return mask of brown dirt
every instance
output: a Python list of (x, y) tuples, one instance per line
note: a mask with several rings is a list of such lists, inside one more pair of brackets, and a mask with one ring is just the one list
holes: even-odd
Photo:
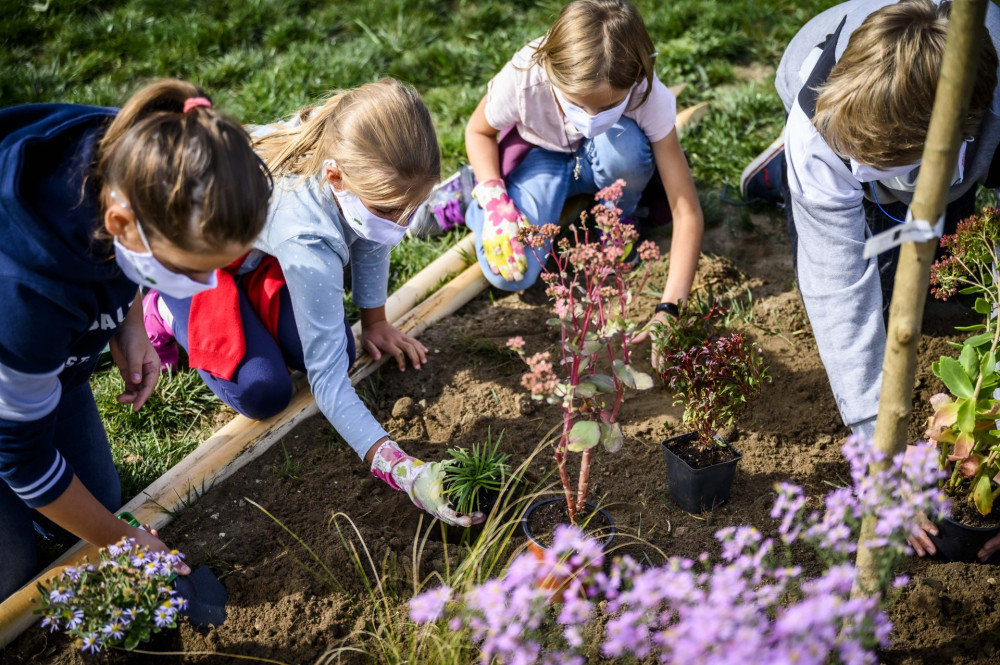
[[(567, 504), (561, 495), (545, 501), (542, 501), (525, 515), (525, 531), (541, 546), (546, 548), (550, 547), (553, 541), (552, 535), (557, 526), (570, 522)], [(580, 525), (585, 533), (608, 545), (614, 540), (613, 525), (602, 511), (594, 509), (593, 505), (588, 503), (585, 508), (576, 513), (576, 523)]]
[[(304, 423), (260, 459), (210, 491), (163, 532), (166, 540), (186, 552), (191, 563), (211, 566), (230, 592), (229, 618), (221, 628), (204, 631), (187, 626), (150, 644), (150, 650), (242, 654), (289, 663), (311, 663), (330, 648), (359, 645), (356, 635), (372, 611), (370, 596), (330, 516), (340, 511), (349, 515), (376, 563), (406, 596), (412, 585), (414, 542), (422, 517), (406, 498), (370, 476), (367, 467), (337, 438), (322, 416)], [(729, 502), (697, 517), (684, 513), (667, 499), (665, 466), (660, 441), (678, 431), (680, 408), (660, 389), (628, 395), (620, 416), (627, 442), (618, 454), (595, 453), (590, 477), (591, 499), (607, 508), (625, 542), (641, 538), (647, 545), (629, 544), (625, 548), (656, 562), (662, 553), (694, 557), (704, 550), (717, 551), (712, 534), (724, 525), (749, 523), (768, 533), (776, 531), (769, 512), (774, 482), (785, 479), (803, 485), (815, 503), (829, 489), (850, 479), (839, 448), (847, 432), (841, 423), (793, 279), (783, 218), (755, 216), (752, 234), (722, 226), (708, 230), (697, 283), (729, 297), (753, 291), (753, 324), (746, 327), (763, 349), (773, 381), (740, 422), (733, 441), (743, 453)], [(532, 404), (519, 384), (523, 364), (504, 348), (508, 337), (522, 335), (531, 351), (551, 347), (556, 339), (541, 289), (518, 294), (486, 293), (421, 336), (432, 352), (424, 370), (401, 372), (390, 366), (358, 388), (374, 403), (375, 414), (407, 451), (427, 459), (439, 459), (448, 445), (468, 446), (504, 431), (502, 446), (517, 464), (527, 458), (560, 420), (554, 407)], [(1000, 662), (1000, 614), (996, 607), (998, 569), (974, 564), (944, 564), (914, 560), (904, 567), (913, 579), (893, 608), (894, 646), (881, 656), (893, 665), (928, 663), (983, 664)], [(930, 371), (930, 361), (949, 351), (946, 344), (963, 313), (954, 304), (930, 304), (921, 345), (911, 439), (919, 439), (928, 412), (927, 398), (942, 387)], [(82, 658), (63, 638), (32, 629), (2, 655), (7, 663), (80, 663)], [(443, 545), (441, 529), (430, 528), (416, 567), (419, 580), (454, 560), (455, 547)], [(126, 663), (241, 662), (225, 656), (150, 657), (114, 655), (108, 661)], [(665, 261), (655, 265), (656, 276), (635, 306), (650, 312), (665, 274)], [(545, 450), (531, 461), (528, 477), (536, 481), (552, 471), (551, 457)], [(249, 501), (261, 505), (316, 554), (316, 561), (291, 535)], [(338, 519), (342, 532), (357, 543), (345, 519)], [(356, 655), (341, 662), (369, 662)]]

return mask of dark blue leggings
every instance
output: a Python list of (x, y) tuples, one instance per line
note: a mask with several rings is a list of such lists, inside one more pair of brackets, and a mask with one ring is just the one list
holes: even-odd
[[(872, 201), (865, 197), (863, 204), (867, 224), (873, 236), (897, 225), (896, 221), (888, 217), (885, 213), (904, 220), (909, 206), (898, 201), (884, 202), (881, 209)], [(900, 246), (878, 254), (877, 260), (882, 298), (882, 312), (884, 325), (887, 330), (896, 270), (900, 252)], [(958, 223), (975, 212), (975, 195), (978, 188), (974, 186), (963, 196), (947, 205), (945, 216), (944, 234), (954, 234)], [(797, 232), (791, 204), (791, 196), (787, 178), (787, 161), (782, 171), (781, 187), (785, 205), (785, 211), (794, 271), (797, 278)], [(935, 255), (935, 261), (943, 257), (943, 251), (939, 246)], [(870, 185), (865, 184), (866, 191), (870, 191)]]
[[(56, 419), (53, 442), (84, 486), (110, 511), (117, 510), (121, 504), (120, 481), (113, 462), (110, 448), (89, 383), (85, 382), (63, 392), (55, 411)], [(53, 524), (43, 516), (27, 507), (6, 483), (0, 482), (0, 602), (30, 580), (38, 571), (35, 530), (66, 544), (76, 542), (77, 538)]]
[[(230, 380), (220, 379), (203, 370), (197, 370), (211, 390), (225, 403), (241, 414), (252, 419), (264, 419), (277, 414), (287, 407), (293, 394), (293, 385), (287, 367), (305, 371), (302, 346), (296, 326), (287, 286), (281, 289), (277, 341), (273, 338), (253, 308), (242, 288), (238, 289), (240, 300), (240, 311), (246, 344), (246, 352)], [(180, 300), (161, 294), (163, 300), (174, 317), (173, 332), (181, 347), (188, 348), (188, 322), (191, 299)], [(354, 335), (345, 316), (344, 325), (347, 337), (347, 351), (349, 358), (349, 366), (353, 366), (355, 355)]]

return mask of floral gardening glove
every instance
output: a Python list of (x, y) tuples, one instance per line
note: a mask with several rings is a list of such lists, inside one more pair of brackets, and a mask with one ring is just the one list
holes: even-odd
[(426, 463), (408, 455), (393, 440), (386, 440), (376, 451), (371, 468), (371, 473), (385, 482), (395, 490), (405, 491), (417, 507), (451, 525), (465, 527), (482, 522), (486, 517), (478, 512), (467, 516), (460, 514), (453, 510), (443, 492), (444, 465), (440, 462)]
[(485, 218), (482, 233), (483, 248), (488, 264), (495, 274), (500, 274), (505, 280), (517, 282), (523, 279), (527, 268), (525, 248), (517, 236), (520, 228), (529, 223), (508, 196), (503, 179), (493, 178), (478, 184), (471, 193), (485, 211)]

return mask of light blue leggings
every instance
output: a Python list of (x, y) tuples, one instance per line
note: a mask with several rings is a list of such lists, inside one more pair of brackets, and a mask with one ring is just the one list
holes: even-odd
[[(521, 164), (505, 178), (507, 192), (516, 206), (532, 224), (557, 223), (567, 198), (581, 194), (593, 194), (620, 178), (626, 181), (623, 198), (618, 204), (624, 218), (633, 215), (641, 196), (654, 171), (651, 143), (633, 120), (624, 117), (606, 132), (584, 141), (575, 153), (560, 153), (537, 147), (531, 149)], [(482, 240), (484, 212), (474, 200), (466, 212), (466, 224), (474, 232), (477, 256), (484, 275), (491, 284), (502, 290), (519, 291), (531, 286), (537, 279), (551, 250), (550, 245), (534, 250), (526, 248), (527, 268), (524, 278), (519, 281), (506, 280), (491, 270), (485, 257)], [(578, 174), (573, 175), (578, 163)]]

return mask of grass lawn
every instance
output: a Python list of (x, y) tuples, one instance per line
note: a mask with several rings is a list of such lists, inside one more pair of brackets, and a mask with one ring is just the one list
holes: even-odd
[[(43, 2), (9, 2), (0, 16), (0, 103), (69, 102), (116, 106), (147, 79), (167, 76), (187, 79), (204, 86), (220, 109), (246, 123), (270, 122), (324, 98), (332, 90), (391, 76), (414, 85), (424, 95), (438, 130), (446, 176), (465, 160), (462, 128), (485, 91), (487, 82), (522, 44), (544, 33), (563, 3), (556, 2), (435, 2), (427, 0), (372, 2), (320, 2), (316, 0), (249, 0), (242, 2), (127, 0), (47, 0)], [(742, 167), (779, 133), (784, 113), (772, 85), (773, 70), (787, 41), (808, 18), (834, 3), (827, 0), (674, 0), (668, 3), (638, 2), (658, 52), (656, 72), (667, 85), (688, 82), (678, 107), (713, 99), (712, 112), (682, 138), (709, 217), (723, 185), (736, 186)], [(190, 451), (215, 428), (222, 405), (190, 370), (161, 378), (157, 396), (137, 415), (113, 401), (122, 384), (114, 371), (96, 374), (93, 381), (128, 499)], [(399, 285), (455, 240), (451, 237), (428, 242), (406, 240), (394, 254), (391, 282)]]

